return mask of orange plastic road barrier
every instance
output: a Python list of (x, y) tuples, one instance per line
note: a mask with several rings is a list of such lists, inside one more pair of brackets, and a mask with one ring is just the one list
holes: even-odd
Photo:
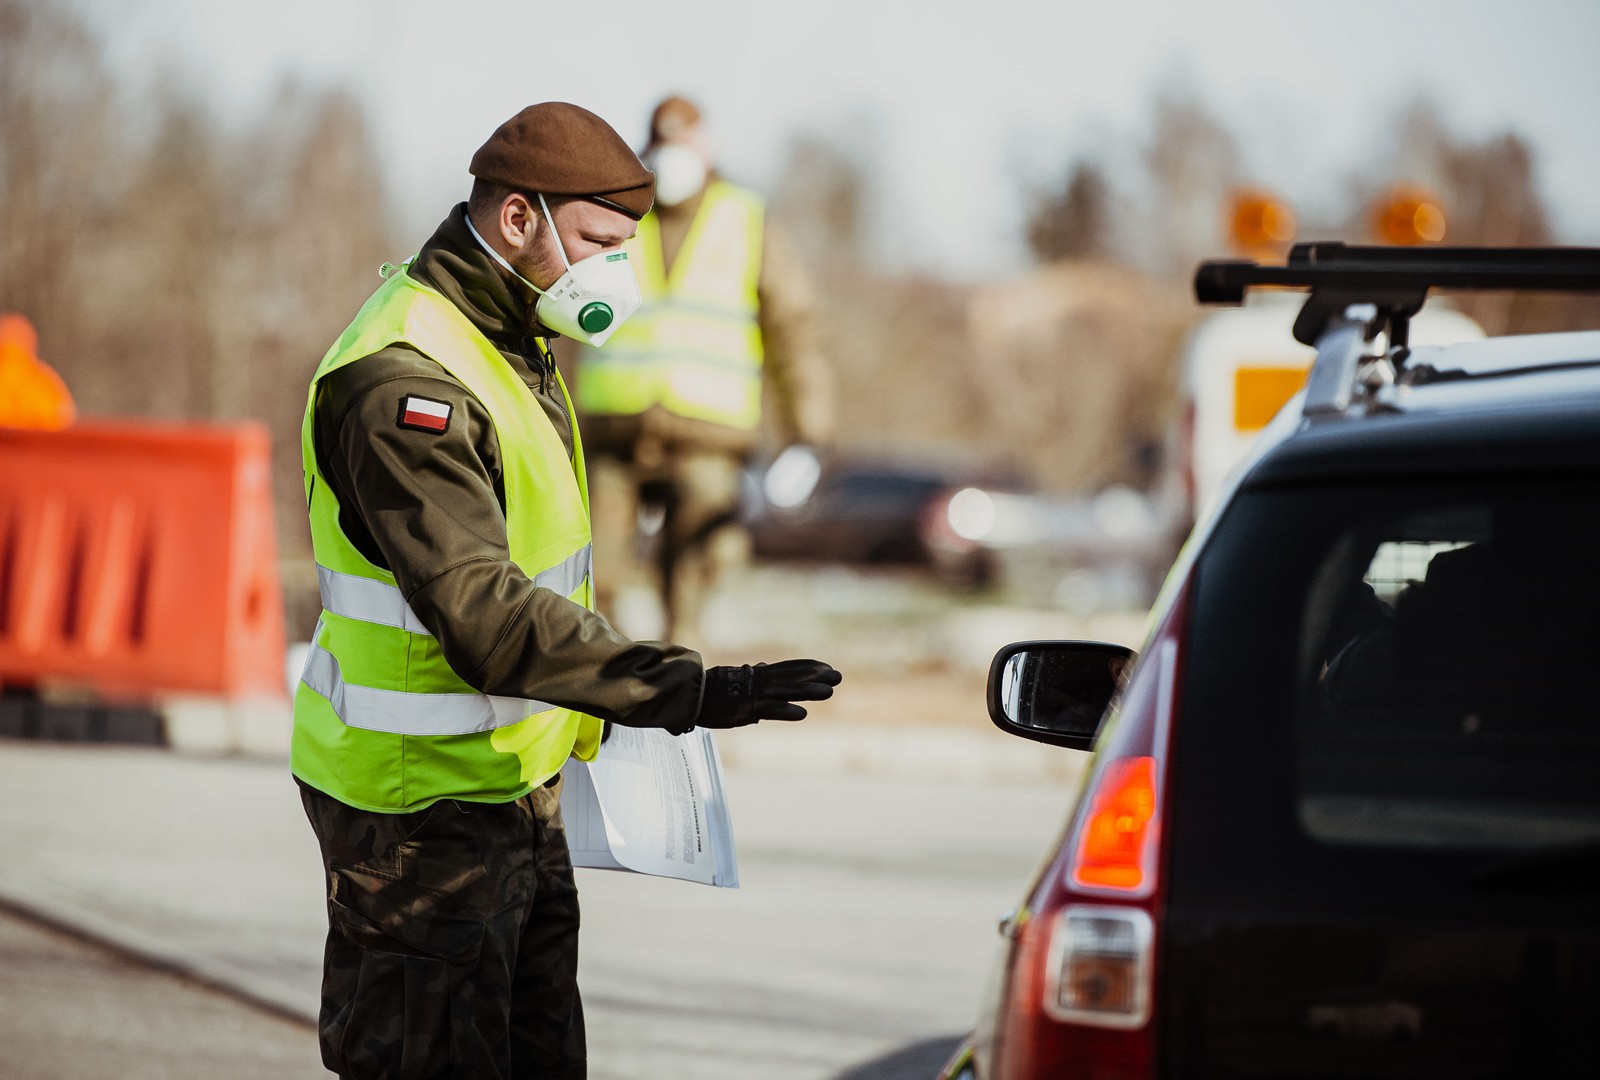
[(284, 632), (269, 484), (269, 437), (260, 424), (198, 425), (115, 422), (86, 424), (58, 432), (0, 429), (0, 684), (64, 683), (87, 686), (110, 696), (140, 696), (164, 690), (236, 695), (284, 695)]

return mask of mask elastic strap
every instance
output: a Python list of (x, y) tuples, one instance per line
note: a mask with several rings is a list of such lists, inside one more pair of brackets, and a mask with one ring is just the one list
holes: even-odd
[(484, 239), (475, 227), (469, 214), (465, 219), (468, 228), (474, 238), (483, 250), (503, 268), (542, 297), (545, 293), (530, 281), (517, 272), (513, 266)]
[(564, 249), (564, 245), (555, 226), (545, 198), (541, 192), (538, 196), (545, 219), (555, 240), (565, 268), (570, 271), (572, 267)]

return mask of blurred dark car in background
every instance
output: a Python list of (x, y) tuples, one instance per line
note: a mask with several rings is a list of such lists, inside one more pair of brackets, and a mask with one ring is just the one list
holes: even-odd
[(832, 562), (858, 565), (927, 567), (950, 580), (973, 585), (990, 584), (995, 578), (997, 563), (992, 553), (968, 522), (973, 504), (995, 495), (1024, 500), (1033, 498), (1023, 477), (1002, 468), (966, 467), (935, 462), (861, 457), (828, 457), (808, 465), (780, 458), (770, 466), (747, 475), (745, 506), (753, 554), (763, 559)]
[(960, 552), (964, 546), (982, 552), (989, 569), (989, 579), (1013, 602), (1047, 607), (1081, 615), (1102, 611), (1142, 610), (1151, 603), (1177, 548), (1176, 519), (1151, 495), (1116, 484), (1091, 494), (1051, 494), (1023, 495), (972, 487), (953, 494), (934, 541)]
[(1170, 523), (1152, 498), (1129, 488), (1114, 487), (1089, 496), (1039, 493), (1017, 470), (999, 466), (962, 466), (927, 460), (850, 457), (823, 459), (788, 456), (746, 474), (745, 506), (753, 553), (763, 559), (927, 568), (945, 582), (968, 587), (990, 587), (1077, 613), (1148, 606), (1175, 549)]

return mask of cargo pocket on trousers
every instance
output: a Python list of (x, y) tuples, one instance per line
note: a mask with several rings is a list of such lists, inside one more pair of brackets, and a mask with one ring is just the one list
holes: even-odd
[(480, 951), (485, 930), (483, 921), (450, 912), (451, 900), (442, 894), (411, 881), (375, 869), (333, 863), (330, 875), (330, 903), (334, 919), (343, 935), (362, 949), (457, 964), (473, 963)]

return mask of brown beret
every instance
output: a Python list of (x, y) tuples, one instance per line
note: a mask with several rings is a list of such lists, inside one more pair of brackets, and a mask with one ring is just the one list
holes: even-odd
[(565, 102), (548, 102), (529, 106), (501, 125), (475, 153), (468, 169), (473, 176), (525, 192), (589, 198), (638, 220), (650, 210), (654, 193), (654, 178), (627, 144), (605, 120), (585, 109)]
[(699, 108), (692, 102), (681, 96), (674, 95), (666, 98), (657, 105), (652, 114), (650, 123), (649, 146), (653, 148), (700, 122), (702, 118)]

